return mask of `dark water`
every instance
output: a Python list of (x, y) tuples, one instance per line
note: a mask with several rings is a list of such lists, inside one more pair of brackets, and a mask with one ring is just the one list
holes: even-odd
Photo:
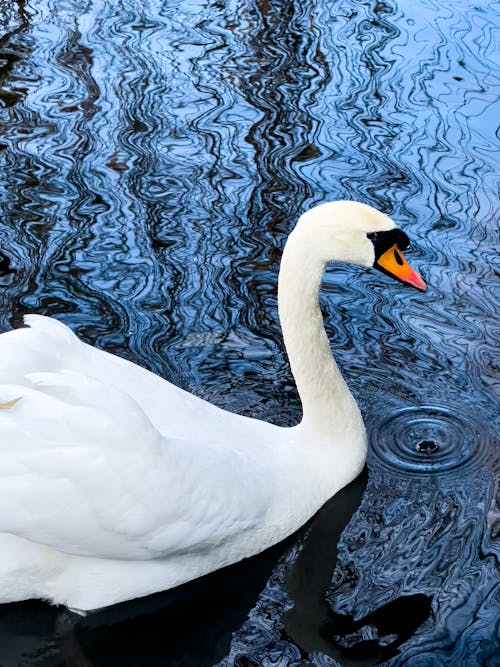
[(430, 285), (423, 295), (370, 272), (336, 265), (327, 273), (323, 303), (327, 326), (338, 360), (363, 410), (371, 438), (368, 472), (330, 502), (301, 534), (257, 558), (176, 590), (120, 606), (68, 629), (67, 620), (42, 603), (4, 605), (0, 610), (0, 666), (69, 665), (289, 666), (386, 665), (499, 666), (499, 533), (496, 374), (495, 270), (498, 266), (496, 212), (498, 62), (494, 38), (500, 15), (489, 2), (308, 1), (128, 0), (1, 0), (0, 9), (0, 331), (19, 325), (26, 311), (57, 316), (87, 341), (133, 360), (223, 407), (286, 425), (296, 421), (300, 407), (282, 346), (276, 312), (277, 271), (283, 242), (300, 212), (327, 199), (358, 198), (391, 214), (412, 237), (411, 260)]

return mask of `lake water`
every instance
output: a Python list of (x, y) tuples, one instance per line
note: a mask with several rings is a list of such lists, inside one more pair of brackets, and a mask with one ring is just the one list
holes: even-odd
[(300, 408), (281, 340), (275, 304), (280, 251), (299, 214), (312, 205), (331, 199), (359, 199), (389, 213), (413, 240), (407, 256), (429, 284), (426, 294), (411, 290), (379, 274), (354, 267), (332, 266), (325, 278), (322, 306), (335, 355), (362, 409), (371, 439), (366, 473), (336, 497), (296, 536), (257, 558), (178, 589), (119, 606), (80, 622), (72, 631), (64, 615), (39, 601), (0, 606), (0, 667), (75, 665), (110, 666), (270, 667), (383, 665), (471, 667), (500, 665), (499, 611), (498, 402), (498, 323), (495, 319), (498, 145), (495, 136), (498, 117), (499, 66), (494, 37), (500, 16), (489, 2), (374, 0), (225, 0), (0, 0), (0, 332), (19, 325), (27, 311), (52, 315), (69, 325), (87, 342), (133, 360), (194, 393), (228, 409), (287, 425), (300, 418)]

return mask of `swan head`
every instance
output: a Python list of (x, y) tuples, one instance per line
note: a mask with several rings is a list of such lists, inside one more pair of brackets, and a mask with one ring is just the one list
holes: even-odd
[(399, 280), (422, 290), (426, 290), (426, 284), (418, 273), (409, 266), (402, 252), (409, 246), (408, 236), (394, 222), (390, 217), (368, 205), (352, 201), (336, 201), (326, 203), (312, 208), (301, 216), (293, 233), (300, 237), (300, 244), (306, 244), (309, 250), (323, 262), (338, 261), (352, 263), (367, 267), (373, 267)]

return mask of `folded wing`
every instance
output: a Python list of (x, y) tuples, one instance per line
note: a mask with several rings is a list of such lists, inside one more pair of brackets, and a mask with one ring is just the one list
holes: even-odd
[[(41, 318), (38, 329), (23, 329), (0, 336), (0, 533), (10, 533), (66, 553), (97, 558), (148, 559), (208, 550), (247, 530), (255, 530), (264, 518), (272, 486), (266, 466), (242, 453), (213, 442), (204, 449), (202, 423), (199, 442), (170, 437), (158, 431), (139, 404), (127, 393), (80, 370), (74, 360), (88, 348), (61, 323)], [(28, 365), (33, 372), (24, 372)]]

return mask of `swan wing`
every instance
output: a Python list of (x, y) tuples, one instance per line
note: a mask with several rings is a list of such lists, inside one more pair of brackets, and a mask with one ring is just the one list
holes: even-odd
[(38, 315), (28, 315), (24, 318), (29, 327), (14, 330), (0, 335), (0, 382), (26, 382), (26, 375), (33, 372), (69, 370), (86, 374), (108, 385), (113, 386), (132, 397), (158, 429), (167, 436), (196, 437), (200, 420), (205, 421), (205, 430), (210, 422), (215, 422), (217, 430), (222, 421), (234, 423), (234, 427), (238, 429), (238, 418), (199, 398), (132, 362), (84, 343), (64, 324), (52, 318)]
[[(1, 335), (0, 343), (0, 533), (9, 533), (70, 554), (97, 558), (146, 559), (210, 550), (247, 530), (255, 530), (261, 523), (268, 507), (272, 484), (266, 467), (247, 453), (213, 442), (207, 448), (201, 439), (168, 438), (157, 429), (134, 398), (110, 384), (79, 371), (60, 368), (66, 359), (75, 357), (74, 345), (84, 345), (63, 324), (51, 322), (38, 329), (38, 337)], [(35, 371), (20, 376), (11, 356), (3, 355), (8, 350), (28, 357)], [(37, 347), (42, 341), (46, 347), (37, 354)], [(56, 371), (35, 370), (52, 366)], [(14, 382), (3, 381), (10, 374)], [(11, 333), (31, 332), (29, 328)]]

